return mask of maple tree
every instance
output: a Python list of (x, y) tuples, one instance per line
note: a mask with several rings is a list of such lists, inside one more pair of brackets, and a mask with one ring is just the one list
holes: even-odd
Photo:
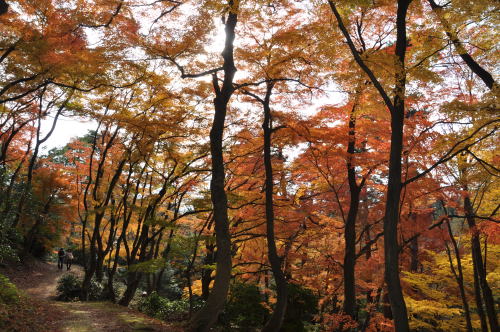
[[(71, 246), (85, 273), (78, 292), (81, 300), (95, 298), (95, 285), (100, 285), (100, 297), (128, 307), (142, 291), (147, 295), (139, 307), (158, 318), (183, 320), (188, 331), (208, 331), (215, 326), (226, 328), (256, 328), (265, 331), (399, 331), (498, 330), (498, 156), (497, 16), (498, 4), (485, 1), (412, 1), (172, 0), (27, 1), (13, 0), (0, 3), (0, 263), (48, 254), (57, 246)], [(63, 118), (90, 122), (94, 129), (59, 148), (46, 151)], [(168, 316), (166, 306), (175, 302), (183, 313)], [(251, 309), (247, 317), (238, 311)]]

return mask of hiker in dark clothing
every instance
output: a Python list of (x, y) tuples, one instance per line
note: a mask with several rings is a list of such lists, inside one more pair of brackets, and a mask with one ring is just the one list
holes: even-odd
[(63, 269), (64, 264), (65, 252), (63, 248), (60, 248), (58, 252), (58, 269), (61, 270)]
[(70, 270), (72, 263), (73, 258), (74, 258), (72, 253), (71, 251), (67, 251), (65, 257), (66, 266), (68, 271)]

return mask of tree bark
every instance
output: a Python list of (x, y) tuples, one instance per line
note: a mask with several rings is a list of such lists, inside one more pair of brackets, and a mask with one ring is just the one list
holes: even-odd
[(228, 293), (232, 267), (231, 246), (231, 236), (229, 230), (227, 199), (225, 188), (225, 175), (223, 155), (223, 138), (225, 119), (229, 101), (234, 91), (233, 81), (236, 68), (234, 63), (233, 46), (237, 21), (237, 2), (229, 1), (227, 17), (225, 23), (225, 45), (222, 55), (224, 60), (223, 64), (224, 78), (222, 87), (219, 86), (216, 74), (213, 74), (213, 83), (216, 94), (214, 101), (215, 114), (210, 134), (210, 145), (212, 161), (211, 182), (210, 186), (213, 209), (217, 250), (216, 259), (216, 274), (213, 288), (204, 307), (193, 316), (189, 323), (189, 330), (198, 332), (209, 331), (217, 319), (224, 306)]
[(399, 275), (399, 250), (397, 234), (397, 229), (399, 221), (399, 211), (401, 188), (401, 157), (403, 145), (403, 133), (405, 110), (405, 92), (406, 82), (405, 59), (407, 43), (406, 32), (406, 17), (411, 0), (398, 0), (396, 23), (397, 35), (395, 53), (395, 86), (393, 90), (393, 101), (389, 96), (385, 89), (372, 71), (361, 57), (339, 13), (333, 0), (328, 0), (330, 7), (337, 20), (339, 28), (344, 36), (354, 58), (356, 62), (367, 75), (389, 109), (391, 114), (391, 138), (389, 164), (389, 171), (384, 222), (385, 277), (388, 289), (388, 293), (395, 324), (395, 329), (399, 332), (409, 332), (409, 326), (406, 306), (403, 295)]
[[(481, 294), (481, 289), (477, 272), (473, 268), (474, 288), (475, 300), (476, 304), (476, 308), (478, 315), (480, 319), (481, 327), (481, 331), (486, 332), (488, 332), (488, 327), (486, 317), (483, 306), (483, 302)], [(473, 266), (475, 266), (475, 259), (473, 254), (472, 258), (473, 262)]]
[(455, 270), (453, 263), (451, 254), (447, 244), (446, 243), (446, 248), (448, 255), (450, 267), (459, 287), (460, 295), (462, 300), (467, 330), (469, 332), (473, 332), (472, 326), (469, 306), (468, 304), (464, 285), (463, 272), (460, 255), (459, 248), (451, 228), (449, 219), (447, 223), (447, 228), (453, 247), (456, 259), (457, 264), (457, 268)]
[[(210, 293), (210, 284), (214, 278), (211, 276), (213, 270), (212, 268), (203, 268), (201, 272), (202, 299), (207, 300)], [(204, 264), (208, 266), (213, 264), (215, 261), (215, 246), (207, 241), (205, 245), (206, 249), (206, 255), (204, 259)]]
[(7, 4), (5, 0), (0, 0), (0, 15), (2, 15), (6, 13), (7, 13), (9, 5)]
[(498, 321), (493, 295), (486, 278), (486, 271), (484, 268), (483, 262), (480, 242), (475, 221), (472, 203), (468, 194), (464, 197), (464, 205), (467, 223), (472, 233), (472, 253), (474, 270), (477, 274), (480, 288), (481, 288), (489, 324), (491, 332), (499, 330)]
[(275, 240), (273, 196), (274, 192), (273, 173), (271, 154), (272, 134), (273, 129), (272, 124), (271, 110), (269, 104), (274, 83), (267, 83), (267, 89), (265, 99), (263, 100), (264, 118), (262, 126), (264, 134), (264, 152), (263, 150), (265, 173), (265, 204), (266, 226), (266, 235), (269, 260), (276, 285), (277, 295), (277, 301), (272, 315), (262, 331), (265, 332), (272, 332), (279, 331), (282, 325), (286, 311), (288, 295), (287, 282), (281, 266), (282, 259), (278, 254)]
[(127, 278), (127, 287), (121, 299), (120, 299), (118, 303), (123, 306), (128, 306), (133, 298), (137, 289), (141, 279), (142, 279), (142, 273), (133, 272), (129, 272), (129, 276)]
[(348, 214), (345, 223), (345, 229), (344, 236), (345, 242), (344, 269), (344, 302), (343, 311), (354, 320), (356, 320), (356, 303), (355, 280), (356, 246), (356, 220), (359, 208), (360, 192), (361, 187), (357, 184), (356, 177), (356, 172), (352, 161), (355, 151), (355, 128), (356, 124), (355, 111), (356, 105), (354, 105), (349, 120), (349, 139), (347, 149), (347, 171), (350, 196), (350, 202)]
[(416, 273), (418, 272), (419, 263), (418, 256), (419, 251), (418, 236), (416, 236), (411, 239), (410, 246), (411, 255), (410, 270), (411, 272)]
[(401, 190), (401, 159), (403, 144), (403, 131), (405, 111), (405, 88), (406, 84), (405, 57), (407, 44), (406, 33), (406, 16), (411, 0), (399, 0), (398, 4), (396, 26), (397, 30), (395, 70), (396, 68), (396, 84), (394, 90), (393, 110), (391, 112), (391, 138), (388, 183), (384, 222), (385, 277), (388, 288), (388, 295), (395, 324), (396, 331), (401, 332), (409, 332), (409, 326), (406, 305), (404, 299), (399, 276), (399, 255), (398, 236), (399, 210)]

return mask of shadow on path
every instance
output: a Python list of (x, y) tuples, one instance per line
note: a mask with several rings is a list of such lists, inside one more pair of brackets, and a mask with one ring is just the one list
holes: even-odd
[(42, 302), (51, 309), (59, 313), (57, 321), (47, 332), (99, 332), (110, 331), (114, 332), (163, 331), (182, 332), (181, 328), (172, 326), (125, 307), (109, 302), (63, 302), (55, 301), (57, 281), (64, 274), (71, 273), (82, 276), (83, 272), (82, 267), (73, 265), (70, 271), (59, 271), (55, 263), (46, 263), (37, 261), (22, 270), (18, 269), (16, 273), (9, 273), (12, 281), (28, 295)]

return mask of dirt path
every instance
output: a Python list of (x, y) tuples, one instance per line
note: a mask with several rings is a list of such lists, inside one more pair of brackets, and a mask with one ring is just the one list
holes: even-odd
[[(79, 266), (73, 266), (70, 271), (66, 271), (66, 267), (62, 271), (57, 269), (57, 265), (54, 263), (40, 263), (38, 262), (36, 267), (27, 275), (17, 277), (20, 278), (26, 278), (20, 286), (27, 294), (36, 298), (46, 300), (54, 300), (56, 295), (57, 281), (60, 277), (68, 273), (71, 273), (79, 276), (83, 276), (83, 269)], [(14, 282), (18, 282), (16, 279)]]
[[(59, 302), (55, 300), (57, 281), (60, 277), (68, 272), (58, 270), (56, 264), (50, 263), (35, 262), (26, 272), (19, 268), (15, 271), (8, 273), (13, 282), (28, 295), (41, 303), (49, 310), (57, 313), (55, 322), (51, 322), (46, 332), (94, 332), (115, 331), (119, 332), (158, 331), (166, 331), (179, 332), (183, 330), (129, 309), (109, 302)], [(79, 275), (84, 274), (80, 266), (73, 266), (70, 272)]]

